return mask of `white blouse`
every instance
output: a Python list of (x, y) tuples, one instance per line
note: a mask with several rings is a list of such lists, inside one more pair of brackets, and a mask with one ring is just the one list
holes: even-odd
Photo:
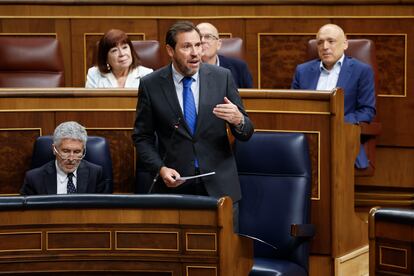
[[(119, 88), (116, 78), (112, 72), (102, 74), (96, 66), (95, 66), (90, 68), (89, 68), (86, 81), (85, 88)], [(129, 73), (126, 80), (124, 88), (134, 88), (138, 89), (139, 84), (142, 77), (154, 71), (153, 69), (142, 66), (139, 66)]]

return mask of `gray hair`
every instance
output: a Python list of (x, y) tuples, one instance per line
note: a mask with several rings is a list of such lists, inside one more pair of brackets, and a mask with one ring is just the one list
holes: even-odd
[(82, 141), (85, 149), (86, 147), (87, 137), (87, 133), (85, 127), (74, 121), (67, 121), (69, 122), (64, 122), (57, 126), (54, 132), (53, 138), (53, 142), (56, 146), (60, 145), (62, 139), (71, 139), (78, 140)]

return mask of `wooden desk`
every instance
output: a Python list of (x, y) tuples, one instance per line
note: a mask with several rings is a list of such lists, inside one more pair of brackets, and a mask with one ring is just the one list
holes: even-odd
[(21, 206), (7, 204), (7, 198), (0, 198), (0, 274), (16, 275), (16, 273), (66, 273), (84, 275), (112, 275), (197, 276), (201, 275), (216, 276), (234, 276), (247, 275), (251, 268), (253, 250), (252, 241), (233, 232), (232, 219), (232, 203), (230, 198), (215, 199), (206, 197), (166, 195), (92, 195), (24, 197)]
[[(312, 275), (340, 275), (343, 264), (357, 260), (356, 256), (362, 255), (368, 259), (367, 250), (349, 257), (348, 253), (353, 252), (368, 244), (368, 224), (357, 216), (354, 209), (354, 161), (358, 151), (360, 130), (357, 126), (345, 124), (343, 118), (343, 91), (324, 92), (289, 90), (247, 90), (241, 89), (240, 92), (247, 110), (257, 130), (274, 131), (305, 132), (307, 136), (311, 153), (313, 183), (312, 188), (312, 221), (316, 226), (316, 235), (311, 244), (311, 252), (310, 271)], [(22, 183), (25, 171), (29, 168), (33, 142), (38, 135), (51, 134), (57, 124), (63, 121), (75, 120), (86, 126), (89, 135), (98, 135), (106, 137), (110, 142), (114, 171), (114, 192), (119, 193), (130, 193), (134, 191), (134, 173), (136, 156), (131, 138), (131, 133), (134, 120), (137, 95), (136, 90), (101, 90), (67, 88), (63, 89), (0, 89), (0, 142), (6, 146), (1, 148), (0, 161), (0, 193), (5, 194), (16, 193)]]
[(369, 243), (370, 249), (369, 256), (370, 275), (414, 275), (413, 257), (414, 237), (414, 210), (406, 208), (382, 208), (376, 207), (371, 209), (369, 219)]

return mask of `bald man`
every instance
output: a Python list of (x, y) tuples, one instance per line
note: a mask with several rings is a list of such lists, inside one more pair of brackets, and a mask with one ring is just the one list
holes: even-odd
[[(345, 55), (344, 51), (348, 48), (348, 44), (346, 36), (343, 30), (339, 26), (332, 24), (326, 24), (320, 28), (316, 36), (319, 59), (312, 60), (297, 66), (291, 86), (292, 89), (313, 90), (331, 90), (336, 87), (340, 87), (344, 89), (344, 105), (345, 121), (349, 123), (356, 124), (360, 122), (371, 122), (374, 117), (376, 112), (375, 105), (375, 98), (374, 75), (372, 68), (367, 64)], [(356, 162), (357, 168), (366, 168), (369, 164), (362, 146)]]
[(200, 31), (202, 38), (202, 46), (203, 50), (202, 61), (205, 63), (216, 65), (226, 68), (230, 70), (237, 88), (253, 88), (253, 82), (251, 74), (246, 63), (242, 60), (221, 55), (218, 55), (218, 51), (221, 47), (222, 42), (217, 29), (214, 25), (204, 22), (197, 25), (197, 27)]

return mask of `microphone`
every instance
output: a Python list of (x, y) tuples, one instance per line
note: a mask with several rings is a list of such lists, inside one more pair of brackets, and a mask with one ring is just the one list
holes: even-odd
[[(177, 121), (172, 124), (173, 129), (170, 137), (169, 138), (170, 145), (172, 143), (175, 135), (180, 125), (181, 117), (178, 117)], [(160, 169), (156, 174), (147, 193), (149, 194), (153, 191), (152, 190), (160, 175)], [(163, 157), (162, 158), (162, 162), (163, 164), (167, 156), (168, 150), (166, 150)]]

